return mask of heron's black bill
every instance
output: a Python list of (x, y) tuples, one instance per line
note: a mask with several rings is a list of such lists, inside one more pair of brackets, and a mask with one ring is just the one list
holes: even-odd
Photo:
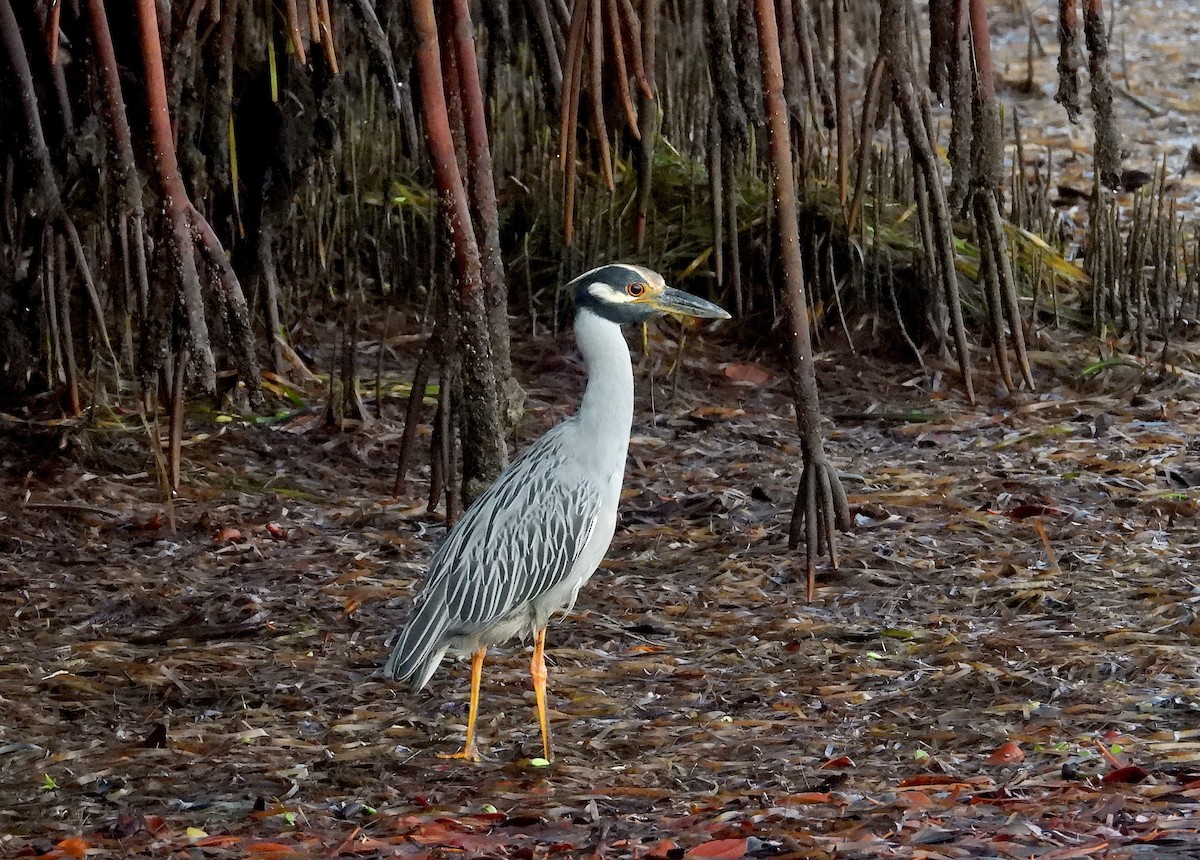
[(715, 304), (683, 291), (668, 287), (658, 294), (654, 296), (650, 303), (659, 311), (705, 319), (729, 319), (731, 315), (719, 306)]

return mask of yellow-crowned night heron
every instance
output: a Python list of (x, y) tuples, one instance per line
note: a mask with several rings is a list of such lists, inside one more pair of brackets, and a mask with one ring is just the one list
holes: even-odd
[(611, 264), (588, 271), (567, 285), (575, 291), (575, 334), (589, 377), (578, 412), (550, 430), (522, 453), (470, 507), (438, 550), (384, 670), (394, 680), (410, 679), (414, 691), (425, 687), (448, 650), (472, 654), (470, 702), (465, 747), (452, 757), (479, 760), (474, 734), (482, 668), (487, 647), (529, 632), (535, 637), (531, 669), (545, 758), (552, 756), (545, 698), (546, 674), (544, 652), (546, 625), (554, 611), (567, 611), (606, 553), (614, 533), (632, 421), (634, 390), (631, 356), (620, 326), (668, 313), (720, 320), (730, 315), (716, 305), (666, 286), (661, 275), (637, 265)]

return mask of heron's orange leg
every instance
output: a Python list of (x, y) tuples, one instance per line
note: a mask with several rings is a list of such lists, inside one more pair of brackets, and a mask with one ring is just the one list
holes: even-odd
[(466, 738), (463, 749), (457, 753), (447, 754), (439, 754), (438, 758), (451, 759), (462, 759), (473, 762), (481, 761), (475, 742), (475, 725), (477, 716), (483, 664), (487, 650), (486, 646), (473, 651), (471, 665), (471, 681), (468, 720)]
[(544, 756), (547, 761), (552, 760), (550, 732), (546, 706), (546, 691), (547, 673), (544, 656), (546, 629), (544, 627), (535, 633), (533, 654), (531, 662), (531, 673), (534, 689), (539, 721), (542, 735)]

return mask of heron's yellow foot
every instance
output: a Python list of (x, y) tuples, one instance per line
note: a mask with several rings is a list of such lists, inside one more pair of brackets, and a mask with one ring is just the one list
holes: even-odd
[(452, 760), (459, 759), (475, 763), (479, 763), (482, 759), (476, 747), (473, 743), (454, 753), (438, 753), (436, 757), (446, 760)]

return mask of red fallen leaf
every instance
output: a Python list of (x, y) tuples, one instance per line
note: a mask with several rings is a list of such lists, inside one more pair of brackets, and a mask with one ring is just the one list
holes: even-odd
[(760, 386), (771, 380), (772, 376), (771, 372), (760, 365), (752, 364), (735, 363), (729, 365), (724, 369), (724, 373), (730, 380), (756, 386)]
[(1136, 765), (1128, 765), (1106, 773), (1102, 778), (1102, 783), (1109, 784), (1138, 784), (1146, 779), (1151, 775), (1148, 771)]
[(287, 529), (275, 522), (268, 522), (265, 526), (265, 530), (273, 537), (279, 539), (286, 539), (289, 533)]
[(64, 856), (78, 860), (82, 860), (86, 855), (88, 848), (90, 847), (88, 843), (80, 837), (70, 837), (57, 843), (56, 847)]
[(155, 512), (147, 522), (135, 525), (135, 529), (142, 531), (153, 531), (161, 529), (163, 526), (162, 516), (161, 512)]
[(660, 857), (665, 858), (669, 856), (669, 852), (677, 850), (678, 846), (674, 841), (668, 838), (664, 838), (657, 843), (648, 850), (645, 857)]
[(390, 842), (370, 837), (350, 837), (335, 849), (334, 854), (340, 856), (351, 854), (373, 854), (394, 851), (396, 846)]
[(1034, 516), (1062, 516), (1066, 514), (1065, 510), (1042, 504), (1022, 504), (1006, 512), (1005, 515), (1014, 520), (1022, 520)]
[(461, 830), (448, 828), (445, 824), (434, 822), (428, 822), (422, 824), (415, 832), (408, 834), (409, 839), (419, 844), (428, 846), (451, 845), (457, 839), (463, 835)]
[(818, 770), (832, 769), (836, 769), (855, 766), (854, 762), (847, 756), (843, 755), (827, 760), (818, 767)]
[(919, 789), (913, 789), (896, 795), (895, 804), (900, 807), (913, 808), (919, 808), (933, 805), (933, 800), (927, 793)]
[[(427, 820), (425, 817), (415, 814), (409, 814), (405, 815), (401, 815), (386, 821), (386, 825), (389, 832), (407, 834), (415, 831)], [(420, 805), (428, 806), (427, 802)]]
[(271, 842), (266, 841), (248, 844), (244, 849), (247, 853), (257, 854), (295, 853), (296, 846), (277, 842)]
[(827, 792), (806, 792), (794, 795), (788, 798), (790, 803), (798, 805), (812, 805), (832, 802), (833, 798), (831, 793)]
[(984, 762), (990, 765), (1004, 765), (1022, 761), (1024, 760), (1025, 754), (1018, 743), (1014, 741), (1008, 741), (993, 751)]
[(214, 542), (218, 544), (227, 544), (241, 541), (243, 538), (241, 531), (232, 527), (224, 527), (214, 537)]
[(743, 838), (718, 839), (703, 843), (694, 847), (686, 852), (685, 858), (707, 858), (711, 860), (738, 860), (746, 855), (747, 839)]
[(465, 853), (469, 856), (498, 856), (500, 852), (498, 848), (503, 845), (508, 837), (500, 832), (489, 834), (472, 834), (466, 833), (457, 835), (454, 839), (442, 846), (448, 849), (457, 849)]
[(202, 837), (195, 840), (188, 840), (187, 845), (198, 848), (211, 847), (223, 847), (229, 845), (237, 844), (242, 841), (242, 837), (229, 834), (221, 834)]

